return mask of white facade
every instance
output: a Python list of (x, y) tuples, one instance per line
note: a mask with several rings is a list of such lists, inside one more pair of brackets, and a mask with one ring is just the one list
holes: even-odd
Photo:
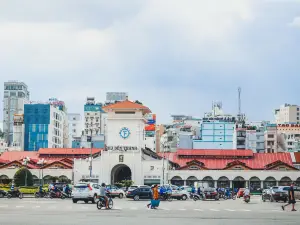
[(300, 106), (296, 105), (285, 104), (281, 106), (280, 107), (279, 109), (275, 109), (275, 120), (276, 124), (284, 124), (288, 123), (299, 124), (300, 120)]
[(4, 152), (9, 151), (9, 148), (7, 143), (4, 139), (0, 139), (0, 154)]
[(16, 81), (10, 81), (4, 83), (4, 89), (3, 110), (3, 131), (5, 135), (5, 140), (9, 143), (7, 144), (11, 145), (13, 141), (13, 122), (14, 114), (24, 114), (24, 104), (29, 102), (29, 93), (27, 85), (25, 83)]
[(74, 137), (81, 137), (82, 133), (82, 119), (80, 114), (78, 113), (68, 113), (68, 117), (69, 135), (69, 144), (70, 148), (72, 146), (72, 142), (74, 139)]
[(22, 115), (15, 114), (14, 117), (13, 135), (13, 142), (11, 147), (15, 149), (15, 150), (22, 151), (24, 150), (24, 134), (25, 136), (24, 129), (24, 116)]
[(63, 111), (61, 110), (57, 107), (50, 105), (50, 123), (48, 129), (48, 148), (64, 148), (68, 147), (69, 141), (68, 121), (67, 114)]

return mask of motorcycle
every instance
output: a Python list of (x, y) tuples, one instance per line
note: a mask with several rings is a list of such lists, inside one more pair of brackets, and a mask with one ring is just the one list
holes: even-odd
[(247, 203), (251, 202), (250, 201), (250, 196), (249, 195), (245, 195), (244, 197), (244, 201)]
[(63, 194), (65, 198), (72, 198), (72, 191), (67, 191), (69, 192), (62, 192), (62, 196)]
[(231, 192), (229, 195), (230, 196), (226, 196), (225, 194), (224, 198), (225, 200), (229, 199), (236, 200), (236, 195)]
[(202, 195), (197, 194), (193, 193), (190, 193), (190, 199), (193, 199), (194, 201), (201, 200), (205, 200), (205, 197)]
[(3, 190), (0, 190), (0, 198), (6, 197), (7, 196), (7, 192)]
[[(98, 196), (99, 200), (96, 205), (97, 205), (97, 209), (100, 210), (103, 208), (106, 208), (106, 202), (104, 197), (102, 197)], [(108, 209), (112, 209), (113, 207), (113, 201), (111, 195), (107, 194), (108, 200)]]
[(160, 194), (160, 199), (164, 201), (167, 201), (171, 202), (173, 200), (172, 196), (173, 195), (169, 193), (165, 193), (161, 195)]
[(50, 193), (45, 191), (44, 189), (42, 192), (35, 192), (34, 196), (36, 197), (34, 198), (49, 198), (50, 197)]
[(18, 190), (11, 190), (7, 192), (7, 197), (8, 199), (13, 198), (17, 198), (22, 199), (23, 197), (23, 193), (22, 193)]
[(58, 198), (65, 199), (65, 195), (62, 195), (64, 194), (60, 191), (55, 191), (57, 192), (51, 191), (50, 194), (49, 193), (51, 199), (54, 198)]

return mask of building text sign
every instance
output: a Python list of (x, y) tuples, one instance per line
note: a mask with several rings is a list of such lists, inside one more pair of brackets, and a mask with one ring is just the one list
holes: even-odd
[(138, 151), (138, 147), (134, 146), (107, 146), (107, 150), (112, 151), (126, 151), (124, 152), (129, 151)]

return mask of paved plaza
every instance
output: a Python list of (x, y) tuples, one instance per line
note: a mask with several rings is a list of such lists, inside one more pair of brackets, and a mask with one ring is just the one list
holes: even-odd
[(36, 224), (37, 225), (60, 224), (67, 225), (108, 223), (116, 225), (121, 224), (143, 224), (148, 225), (168, 223), (173, 225), (186, 224), (204, 223), (212, 225), (219, 224), (237, 224), (246, 225), (255, 223), (256, 225), (261, 224), (282, 224), (299, 224), (300, 212), (281, 211), (280, 207), (281, 203), (271, 203), (267, 202), (263, 203), (257, 196), (248, 204), (244, 203), (241, 199), (221, 201), (199, 201), (195, 202), (191, 200), (185, 201), (161, 202), (161, 206), (156, 210), (147, 209), (146, 205), (149, 201), (141, 201), (135, 202), (131, 200), (123, 199), (114, 199), (114, 206), (113, 210), (98, 210), (94, 204), (87, 204), (81, 203), (73, 204), (70, 199), (61, 200), (57, 199), (0, 199), (0, 224), (9, 225), (15, 225), (19, 224), (26, 225)]

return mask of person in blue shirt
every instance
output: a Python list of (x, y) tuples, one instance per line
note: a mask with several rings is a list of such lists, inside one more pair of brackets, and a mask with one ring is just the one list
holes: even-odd
[(39, 192), (42, 193), (43, 192), (43, 188), (41, 184), (39, 187)]
[(196, 191), (194, 186), (192, 186), (191, 193), (194, 194), (195, 194)]
[(10, 187), (11, 191), (14, 191), (15, 187), (14, 189), (14, 183), (12, 183), (11, 188)]
[(226, 188), (225, 191), (225, 196), (228, 198), (230, 198), (230, 188)]

